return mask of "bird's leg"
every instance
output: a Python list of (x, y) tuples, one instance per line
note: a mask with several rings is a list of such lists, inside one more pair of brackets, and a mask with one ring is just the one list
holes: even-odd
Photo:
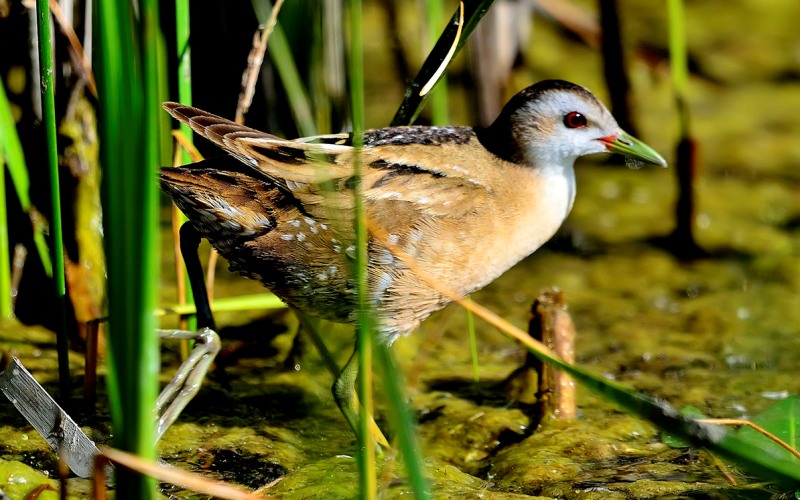
[(201, 237), (191, 224), (187, 222), (182, 225), (180, 229), (180, 246), (192, 292), (195, 303), (198, 329), (206, 327), (215, 331), (216, 327), (211, 310), (198, 252)]
[(209, 328), (204, 327), (195, 332), (183, 330), (158, 330), (161, 339), (183, 339), (194, 340), (194, 346), (190, 354), (178, 369), (172, 380), (165, 387), (159, 395), (156, 402), (156, 410), (158, 417), (156, 439), (159, 440), (197, 393), (209, 368), (220, 349), (220, 340), (216, 332)]
[[(360, 431), (359, 420), (359, 403), (355, 387), (358, 374), (358, 341), (356, 343), (353, 353), (348, 360), (345, 365), (335, 378), (332, 387), (332, 391), (334, 399), (343, 415), (358, 436)], [(388, 448), (390, 447), (384, 435), (371, 416), (370, 418), (370, 427), (372, 436), (379, 447)]]
[(209, 368), (220, 349), (220, 340), (215, 331), (215, 324), (209, 303), (198, 253), (200, 237), (196, 230), (186, 222), (180, 229), (180, 245), (196, 306), (198, 331), (194, 332), (182, 330), (159, 330), (159, 336), (166, 339), (190, 339), (195, 341), (194, 346), (189, 356), (181, 365), (170, 383), (166, 386), (157, 399), (156, 408), (159, 419), (157, 426), (157, 441), (177, 418), (192, 398), (196, 395)]
[[(357, 435), (359, 431), (358, 423), (359, 417), (358, 400), (355, 388), (355, 383), (358, 372), (357, 342), (353, 353), (344, 368), (340, 370), (338, 365), (322, 340), (318, 327), (318, 320), (310, 317), (300, 311), (295, 311), (301, 324), (308, 334), (334, 379), (332, 390), (334, 399), (343, 415)], [(388, 441), (372, 417), (370, 417), (370, 427), (372, 435), (378, 445), (387, 449), (390, 448)], [(348, 370), (352, 373), (347, 374)]]

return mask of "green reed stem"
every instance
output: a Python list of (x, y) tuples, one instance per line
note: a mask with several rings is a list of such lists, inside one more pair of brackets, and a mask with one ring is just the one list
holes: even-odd
[(316, 135), (316, 127), (308, 93), (298, 71), (286, 36), (280, 24), (276, 24), (269, 41), (267, 49), (278, 73), (290, 103), (293, 116), (301, 136)]
[(688, 60), (685, 31), (685, 20), (683, 0), (667, 0), (668, 14), (669, 44), (670, 54), (670, 66), (674, 91), (678, 104), (681, 137), (687, 137), (689, 133), (689, 115), (685, 101), (688, 90)]
[(0, 138), (0, 316), (3, 318), (10, 318), (13, 314), (11, 292), (11, 273), (10, 264), (8, 226), (5, 190), (5, 170), (4, 147), (2, 138)]
[[(176, 42), (178, 62), (178, 102), (190, 106), (192, 105), (191, 47), (190, 42), (190, 11), (189, 0), (175, 0), (176, 18)], [(194, 303), (192, 288), (187, 274), (183, 272), (177, 279), (184, 279), (185, 301), (189, 305)], [(193, 132), (189, 126), (181, 123), (180, 130), (189, 142), (193, 144)], [(187, 318), (187, 328), (194, 331), (197, 326), (196, 315)], [(191, 163), (191, 156), (184, 150), (181, 156), (183, 164)], [(185, 223), (188, 219), (180, 210), (178, 216), (181, 223)]]
[(417, 500), (432, 499), (429, 482), (425, 476), (421, 449), (415, 432), (416, 424), (414, 417), (409, 407), (406, 403), (406, 394), (402, 380), (398, 375), (400, 371), (388, 346), (383, 343), (377, 343), (375, 350), (376, 365), (385, 392), (390, 405), (390, 410), (387, 415), (395, 435), (395, 441), (405, 461), (409, 484)]
[[(474, 315), (471, 310), (466, 310), (467, 320), (467, 329), (470, 341), (470, 350), (472, 362), (473, 375), (473, 379), (476, 384), (480, 381), (478, 353), (477, 338), (475, 327)], [(467, 296), (466, 300), (471, 300), (471, 298)]]
[[(178, 98), (180, 103), (188, 106), (192, 105), (191, 49), (190, 40), (190, 11), (189, 0), (175, 0), (176, 20), (176, 39), (178, 63)], [(191, 128), (185, 124), (181, 124), (180, 129), (190, 143), (193, 143), (193, 134)], [(191, 158), (185, 150), (182, 155), (184, 163), (191, 163)]]
[(50, 230), (51, 234), (51, 253), (53, 257), (53, 273), (56, 296), (56, 313), (58, 317), (57, 346), (59, 370), (59, 390), (62, 401), (67, 402), (70, 397), (71, 383), (69, 369), (68, 344), (66, 325), (66, 296), (60, 199), (54, 90), (54, 65), (49, 5), (48, 0), (36, 0), (39, 58), (42, 99), (43, 124), (46, 132), (51, 202)]
[[(432, 124), (441, 126), (449, 124), (447, 81), (446, 73), (443, 73), (436, 86), (432, 91), (430, 107)], [(426, 3), (426, 9), (427, 25), (428, 31), (427, 35), (432, 44), (436, 41), (440, 31), (441, 20), (443, 19), (444, 9), (442, 0), (428, 0)]]
[[(103, 184), (104, 232), (108, 271), (109, 346), (108, 358), (108, 387), (115, 446), (148, 459), (155, 459), (155, 420), (152, 413), (158, 387), (159, 354), (154, 311), (158, 293), (157, 204), (156, 173), (159, 162), (159, 120), (162, 83), (163, 41), (160, 33), (157, 0), (141, 1), (139, 16), (135, 15), (132, 4), (126, 0), (109, 1), (96, 3), (94, 25), (98, 27), (95, 55), (98, 80)], [(117, 493), (122, 498), (155, 498), (155, 481), (121, 468), (117, 473)]]
[(362, 174), (361, 149), (363, 145), (364, 113), (363, 38), (362, 31), (362, 0), (349, 0), (350, 26), (350, 57), (349, 64), (352, 118), (353, 122), (353, 145), (357, 151), (354, 157), (355, 199), (355, 234), (356, 252), (355, 279), (357, 291), (357, 335), (359, 375), (358, 380), (358, 391), (360, 403), (358, 440), (359, 444), (358, 461), (360, 485), (360, 497), (366, 499), (375, 499), (377, 493), (375, 455), (375, 444), (369, 427), (373, 412), (372, 384), (373, 380), (372, 374), (373, 318), (370, 306), (368, 276), (367, 214), (362, 189)]

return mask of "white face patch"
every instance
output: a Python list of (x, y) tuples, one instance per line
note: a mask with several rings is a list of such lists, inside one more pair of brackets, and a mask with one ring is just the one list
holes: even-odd
[[(606, 152), (605, 145), (597, 139), (618, 133), (619, 127), (611, 114), (602, 104), (588, 96), (573, 92), (548, 91), (537, 100), (526, 103), (515, 116), (519, 125), (524, 126), (527, 121), (534, 124), (528, 127), (528, 135), (518, 137), (522, 144), (523, 154), (527, 162), (541, 169), (553, 168), (559, 170), (572, 167), (577, 157), (592, 154)], [(572, 112), (578, 112), (586, 117), (587, 125), (583, 127), (571, 128), (564, 125), (564, 117)]]

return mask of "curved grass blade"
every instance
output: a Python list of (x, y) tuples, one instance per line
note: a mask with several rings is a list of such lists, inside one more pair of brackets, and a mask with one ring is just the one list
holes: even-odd
[(419, 114), (425, 101), (430, 94), (419, 95), (421, 90), (440, 69), (444, 62), (448, 60), (448, 55), (458, 32), (460, 32), (452, 58), (458, 53), (479, 22), (491, 6), (494, 0), (465, 0), (463, 7), (463, 26), (459, 25), (459, 20), (462, 15), (460, 5), (454, 14), (415, 78), (406, 90), (403, 100), (391, 124), (393, 126), (411, 125)]

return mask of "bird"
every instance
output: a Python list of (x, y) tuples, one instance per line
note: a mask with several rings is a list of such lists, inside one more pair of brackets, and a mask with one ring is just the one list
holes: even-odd
[[(354, 148), (352, 132), (289, 140), (249, 128), (196, 108), (170, 102), (163, 105), (172, 116), (229, 154), (185, 166), (160, 169), (160, 185), (187, 217), (190, 225), (228, 260), (231, 269), (259, 281), (290, 306), (312, 316), (342, 323), (355, 323), (357, 314), (356, 284), (353, 278), (355, 193), (359, 182), (368, 221), (377, 229), (368, 235), (367, 292), (379, 339), (389, 344), (416, 328), (424, 319), (451, 301), (430, 283), (432, 279), (461, 297), (479, 290), (547, 242), (567, 218), (576, 197), (575, 162), (578, 157), (599, 153), (618, 153), (634, 161), (666, 166), (666, 161), (653, 149), (622, 130), (606, 107), (587, 88), (562, 80), (545, 80), (528, 87), (511, 97), (491, 126), (402, 126), (363, 131), (361, 148)], [(357, 429), (357, 406), (352, 395), (358, 368), (355, 352), (334, 380), (333, 396), (352, 428)], [(414, 267), (398, 255), (398, 250), (416, 262)], [(357, 160), (361, 166), (358, 178), (354, 166)]]

